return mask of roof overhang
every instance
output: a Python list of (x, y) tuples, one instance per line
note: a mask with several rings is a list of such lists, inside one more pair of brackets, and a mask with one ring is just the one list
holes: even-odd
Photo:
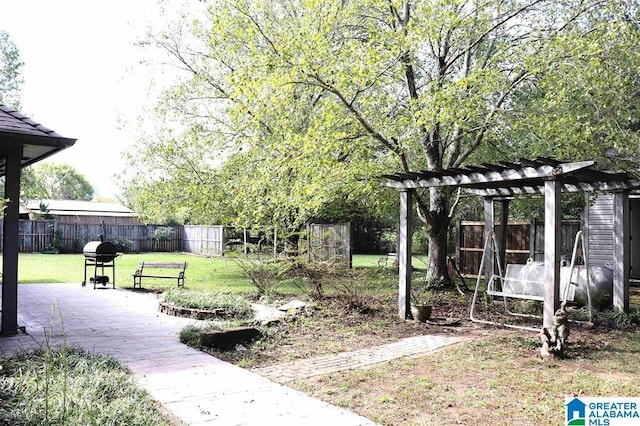
[(6, 172), (6, 157), (18, 155), (22, 158), (19, 166), (24, 167), (42, 160), (56, 153), (73, 145), (77, 140), (66, 138), (6, 105), (0, 104), (0, 176), (4, 176)]
[[(8, 154), (13, 153), (22, 148), (22, 154), (21, 167), (25, 167), (47, 158), (54, 154), (63, 150), (73, 145), (77, 140), (56, 136), (44, 136), (19, 134), (0, 131), (0, 155), (4, 156)], [(4, 158), (0, 158), (0, 176), (4, 176), (6, 164)]]

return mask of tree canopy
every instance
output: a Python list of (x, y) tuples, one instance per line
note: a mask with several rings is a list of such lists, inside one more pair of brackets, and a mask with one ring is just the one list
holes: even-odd
[(55, 199), (78, 200), (90, 201), (93, 197), (94, 193), (94, 189), (84, 176), (76, 171), (72, 166), (67, 164), (45, 163), (41, 163), (23, 169), (21, 179), (21, 198), (34, 200), (43, 199)]
[[(638, 40), (638, 7), (620, 0), (505, 0), (490, 2), (451, 0), (412, 2), (397, 0), (360, 0), (336, 2), (305, 0), (219, 0), (210, 2), (208, 10), (187, 26), (184, 21), (160, 34), (151, 35), (147, 43), (163, 49), (181, 71), (182, 81), (166, 93), (157, 111), (163, 122), (179, 123), (183, 132), (166, 139), (167, 129), (137, 145), (135, 168), (140, 173), (130, 180), (132, 188), (155, 188), (144, 200), (157, 206), (162, 189), (174, 187), (182, 196), (175, 199), (208, 205), (213, 216), (222, 208), (225, 216), (240, 223), (260, 223), (281, 220), (294, 228), (333, 201), (349, 197), (366, 199), (383, 209), (390, 199), (377, 187), (377, 177), (384, 173), (431, 171), (536, 153), (572, 158), (600, 156), (612, 146), (630, 155), (635, 149), (619, 141), (637, 138), (633, 113), (638, 103), (638, 52), (632, 47)], [(447, 282), (446, 255), (447, 232), (455, 205), (455, 194), (445, 188), (415, 193), (419, 218), (426, 224), (429, 237), (429, 277), (436, 286)], [(627, 47), (624, 53), (615, 56), (617, 49)], [(611, 83), (620, 92), (611, 93)]]
[(0, 103), (8, 105), (18, 109), (20, 105), (20, 92), (23, 81), (20, 73), (23, 63), (20, 58), (20, 53), (18, 49), (11, 39), (6, 31), (0, 30)]

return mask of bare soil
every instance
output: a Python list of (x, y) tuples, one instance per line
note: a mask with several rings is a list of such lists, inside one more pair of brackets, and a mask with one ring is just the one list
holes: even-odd
[[(471, 296), (454, 293), (442, 293), (435, 304), (431, 323), (420, 323), (398, 319), (396, 295), (349, 297), (327, 297), (294, 316), (266, 328), (266, 336), (250, 346), (227, 352), (215, 352), (216, 356), (248, 368), (258, 368), (293, 360), (381, 345), (406, 337), (429, 334), (467, 337), (465, 343), (442, 349), (417, 359), (400, 359), (365, 370), (339, 373), (296, 381), (290, 385), (328, 402), (348, 408), (384, 425), (467, 424), (561, 424), (564, 416), (564, 398), (568, 396), (640, 396), (640, 385), (635, 365), (640, 365), (640, 336), (637, 325), (626, 324), (620, 330), (598, 324), (588, 329), (572, 326), (567, 352), (562, 359), (543, 360), (540, 355), (540, 342), (537, 333), (474, 323), (468, 319)], [(479, 316), (503, 321), (500, 304), (481, 304)], [(542, 320), (521, 320), (531, 326), (540, 328)]]

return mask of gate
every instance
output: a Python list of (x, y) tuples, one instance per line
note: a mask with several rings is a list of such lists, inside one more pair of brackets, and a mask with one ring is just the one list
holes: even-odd
[(347, 267), (351, 267), (352, 254), (351, 251), (351, 227), (349, 222), (342, 224), (310, 224), (308, 228), (309, 250), (309, 261), (324, 261), (343, 265)]

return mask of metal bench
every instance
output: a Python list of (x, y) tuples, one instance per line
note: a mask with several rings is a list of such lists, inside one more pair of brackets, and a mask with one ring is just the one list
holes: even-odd
[(397, 257), (396, 253), (389, 253), (384, 257), (379, 258), (378, 262), (378, 266), (381, 267), (387, 268), (389, 266), (389, 262), (392, 266), (395, 266), (397, 261)]
[[(134, 288), (142, 288), (142, 278), (171, 279), (177, 280), (178, 287), (184, 287), (185, 271), (187, 267), (187, 262), (141, 262), (137, 270), (133, 275), (134, 283)], [(173, 274), (169, 274), (168, 270), (180, 270)], [(150, 272), (149, 269), (158, 270), (157, 273)]]

